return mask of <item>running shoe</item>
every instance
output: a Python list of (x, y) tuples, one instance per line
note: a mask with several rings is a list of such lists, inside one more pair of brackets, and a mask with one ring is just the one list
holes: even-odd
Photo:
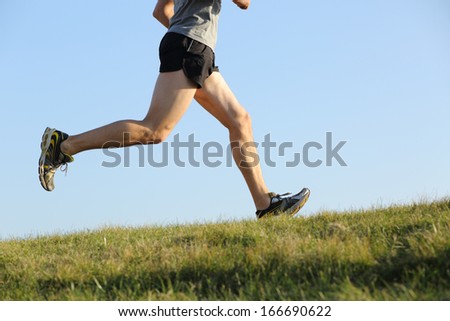
[(60, 147), (62, 142), (68, 138), (68, 134), (62, 132), (55, 129), (52, 129), (47, 127), (42, 137), (41, 148), (41, 155), (39, 161), (39, 176), (40, 182), (43, 188), (48, 191), (52, 191), (54, 188), (54, 176), (57, 169), (65, 165), (65, 168), (60, 168), (64, 171), (67, 171), (67, 164), (74, 160), (72, 156), (62, 153)]
[(271, 216), (277, 216), (282, 215), (293, 216), (304, 206), (308, 199), (310, 195), (310, 191), (308, 188), (304, 188), (297, 194), (293, 195), (289, 193), (280, 195), (273, 193), (268, 193), (271, 198), (271, 204), (267, 209), (263, 210), (258, 210), (256, 213), (257, 218), (259, 219)]

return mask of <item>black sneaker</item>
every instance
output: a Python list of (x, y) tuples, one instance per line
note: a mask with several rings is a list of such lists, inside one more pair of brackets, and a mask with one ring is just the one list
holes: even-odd
[(304, 188), (297, 194), (293, 195), (289, 193), (280, 195), (274, 193), (270, 193), (271, 201), (271, 205), (267, 209), (263, 210), (258, 210), (256, 213), (257, 218), (260, 219), (264, 217), (283, 215), (294, 216), (304, 205), (307, 201), (310, 195), (310, 191), (308, 188)]
[[(41, 148), (41, 155), (39, 161), (39, 176), (40, 182), (43, 188), (48, 191), (52, 191), (54, 188), (54, 175), (57, 169), (64, 165), (73, 161), (73, 157), (69, 155), (62, 153), (60, 147), (62, 142), (68, 138), (67, 134), (57, 130), (53, 129), (47, 127), (42, 137)], [(67, 170), (67, 168), (63, 170)]]

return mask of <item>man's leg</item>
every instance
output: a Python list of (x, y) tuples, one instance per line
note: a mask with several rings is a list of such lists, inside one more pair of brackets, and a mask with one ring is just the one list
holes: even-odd
[(166, 73), (161, 73), (158, 78), (153, 95), (148, 114), (142, 121), (130, 120), (119, 121), (75, 136), (71, 136), (51, 128), (46, 129), (42, 138), (38, 170), (41, 184), (45, 190), (50, 191), (54, 190), (54, 175), (57, 169), (73, 160), (72, 155), (86, 150), (113, 147), (121, 147), (139, 144), (159, 143), (166, 138), (188, 108), (197, 90), (196, 85), (185, 76), (181, 70), (176, 72)]
[[(258, 154), (254, 145), (248, 146), (254, 142), (250, 116), (238, 101), (220, 73), (214, 72), (205, 82), (203, 88), (197, 90), (195, 98), (199, 104), (203, 107), (224, 125), (229, 131), (230, 142), (233, 147), (236, 144), (239, 148), (233, 148), (233, 157), (240, 170), (243, 175), (254, 201), (255, 205), (258, 210), (262, 210), (268, 208), (270, 204), (270, 200), (269, 191), (264, 181), (259, 161), (255, 161), (254, 156)], [(241, 148), (244, 144), (245, 148)]]
[[(61, 151), (69, 155), (74, 155), (85, 150), (113, 147), (123, 147), (138, 144), (158, 143), (164, 140), (169, 134), (181, 118), (189, 106), (196, 92), (196, 87), (194, 83), (187, 78), (182, 70), (174, 72), (160, 74), (156, 83), (150, 107), (147, 115), (142, 121), (134, 120), (122, 120), (78, 135), (70, 136), (61, 144)], [(124, 140), (124, 133), (127, 133), (128, 137)]]

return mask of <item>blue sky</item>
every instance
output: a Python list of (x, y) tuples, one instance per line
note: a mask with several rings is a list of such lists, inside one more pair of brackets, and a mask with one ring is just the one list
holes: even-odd
[[(355, 209), (450, 196), (450, 125), (450, 4), (447, 0), (307, 1), (286, 1), (279, 3), (255, 0), (247, 12), (237, 9), (230, 0), (223, 3), (216, 58), (225, 79), (252, 116), (256, 141), (261, 143), (268, 132), (275, 142), (293, 142), (295, 152), (301, 152), (304, 144), (313, 140), (324, 145), (327, 132), (332, 132), (334, 141), (348, 141), (340, 153), (348, 165), (312, 168), (303, 165), (286, 169), (284, 157), (272, 157), (279, 163), (276, 168), (262, 166), (266, 181), (272, 191), (295, 192), (308, 185), (313, 195), (302, 212), (308, 216), (324, 209), (335, 210)], [(41, 189), (37, 175), (40, 137), (46, 125), (74, 134), (121, 119), (141, 118), (146, 114), (159, 66), (157, 48), (165, 30), (151, 16), (155, 1), (131, 0), (62, 1), (0, 0), (0, 96), (3, 179), (0, 188), (0, 238), (4, 238), (92, 229), (112, 225), (140, 226), (150, 224), (190, 223), (235, 219), (253, 219), (255, 210), (238, 168), (177, 167), (172, 164), (165, 168), (139, 167), (137, 149), (130, 148), (131, 167), (104, 168), (100, 164), (111, 159), (99, 150), (78, 154), (66, 177), (62, 172), (57, 174), (55, 191), (49, 194)], [(226, 146), (227, 133), (220, 124), (194, 102), (169, 139), (169, 144), (176, 133), (185, 141), (191, 133), (201, 142), (217, 141)], [(311, 159), (323, 157), (323, 150), (311, 154)]]

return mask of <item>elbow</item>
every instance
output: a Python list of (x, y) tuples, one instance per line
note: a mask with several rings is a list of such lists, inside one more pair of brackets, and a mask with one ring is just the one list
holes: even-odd
[(161, 17), (161, 10), (157, 5), (153, 11), (153, 17), (158, 20), (159, 20), (159, 17)]
[(153, 11), (153, 17), (158, 20), (160, 21), (163, 16), (164, 18), (165, 12), (165, 4), (159, 1), (158, 2), (155, 7)]
[(169, 0), (158, 0), (158, 1), (153, 11), (153, 17), (166, 27), (168, 28), (170, 24), (170, 19), (173, 15), (173, 8), (174, 6), (173, 1)]

